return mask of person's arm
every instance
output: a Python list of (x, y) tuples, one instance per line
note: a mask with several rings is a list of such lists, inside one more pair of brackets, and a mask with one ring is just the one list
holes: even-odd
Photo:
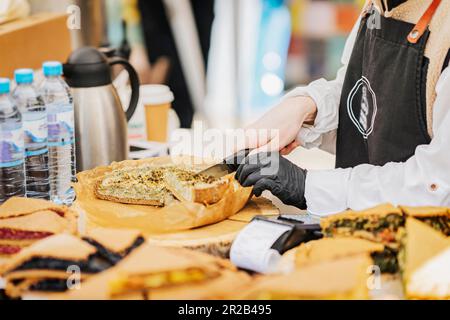
[(450, 202), (450, 161), (449, 157), (450, 143), (450, 68), (447, 68), (442, 75), (436, 88), (437, 96), (433, 111), (433, 131), (434, 137), (429, 145), (418, 146), (414, 155), (404, 163), (389, 163), (383, 166), (377, 166), (365, 164), (349, 169), (339, 169), (323, 171), (309, 171), (306, 177), (305, 190), (305, 196), (309, 211), (314, 214), (325, 215), (339, 212), (348, 208), (357, 210), (388, 202), (398, 205), (422, 206), (426, 205), (439, 206), (448, 206)]
[(361, 20), (359, 19), (355, 25), (346, 42), (341, 60), (342, 66), (338, 71), (336, 79), (329, 81), (322, 79), (313, 82), (305, 87), (299, 87), (286, 94), (285, 99), (289, 99), (301, 96), (306, 96), (313, 99), (317, 108), (316, 116), (312, 123), (305, 122), (300, 130), (296, 140), (302, 146), (308, 148), (318, 147), (327, 151), (334, 153), (336, 140), (336, 132), (338, 125), (339, 106), (342, 89), (348, 65), (357, 35)]

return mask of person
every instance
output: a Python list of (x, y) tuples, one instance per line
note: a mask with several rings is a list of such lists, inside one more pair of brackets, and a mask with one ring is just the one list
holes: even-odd
[[(191, 126), (194, 114), (194, 104), (188, 88), (186, 77), (183, 70), (180, 55), (177, 49), (176, 43), (165, 6), (165, 1), (161, 0), (155, 0), (151, 1), (143, 0), (138, 0), (138, 8), (140, 12), (145, 42), (149, 60), (152, 65), (168, 60), (169, 64), (168, 71), (166, 84), (171, 88), (176, 98), (173, 104), (173, 107), (179, 117), (182, 128), (190, 128)], [(206, 69), (211, 41), (211, 36), (212, 26), (214, 19), (214, 0), (189, 0), (192, 10), (198, 35), (203, 62)]]
[[(388, 202), (399, 205), (424, 206), (450, 206), (450, 161), (448, 154), (450, 147), (450, 74), (449, 62), (450, 32), (450, 1), (430, 0), (373, 0), (368, 2), (360, 18), (347, 40), (342, 59), (343, 65), (334, 81), (318, 80), (305, 87), (296, 88), (285, 97), (282, 102), (245, 130), (274, 129), (278, 131), (279, 145), (276, 151), (269, 145), (274, 136), (247, 141), (246, 147), (254, 149), (249, 157), (237, 168), (236, 177), (243, 186), (254, 186), (254, 194), (258, 196), (265, 190), (269, 190), (284, 202), (318, 215), (329, 215), (348, 209), (358, 210)], [(307, 171), (295, 165), (282, 156), (300, 144), (306, 148), (317, 147), (336, 152), (336, 169), (328, 170)], [(264, 169), (273, 166), (275, 161), (279, 169), (269, 174), (264, 174)]]

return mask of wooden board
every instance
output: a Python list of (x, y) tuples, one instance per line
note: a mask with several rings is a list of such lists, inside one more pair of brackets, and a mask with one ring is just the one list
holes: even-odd
[[(194, 249), (216, 255), (222, 257), (227, 257), (232, 242), (241, 229), (242, 230), (253, 217), (259, 215), (273, 216), (279, 214), (279, 210), (274, 206), (270, 200), (263, 198), (252, 198), (247, 204), (239, 213), (221, 222), (189, 230), (180, 231), (171, 233), (158, 234), (145, 232), (144, 233), (148, 241), (157, 245), (182, 247)], [(80, 233), (83, 234), (86, 229), (100, 226), (107, 227), (118, 228), (117, 224), (109, 225), (97, 225), (96, 221), (92, 221), (79, 205), (74, 204), (73, 208), (80, 214), (79, 227)], [(127, 229), (127, 226), (122, 227)]]

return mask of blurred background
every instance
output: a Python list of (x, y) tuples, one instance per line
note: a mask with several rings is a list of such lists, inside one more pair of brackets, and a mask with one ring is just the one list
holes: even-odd
[(322, 77), (332, 79), (340, 65), (340, 59), (346, 38), (357, 18), (364, 0), (137, 0), (109, 0), (81, 1), (59, 0), (29, 0), (32, 14), (40, 12), (70, 12), (70, 5), (75, 4), (80, 8), (81, 26), (80, 30), (72, 30), (72, 44), (74, 48), (86, 45), (122, 48), (139, 74), (141, 83), (164, 83), (170, 86), (175, 95), (174, 107), (182, 127), (190, 127), (194, 119), (202, 119), (207, 127), (224, 128), (240, 127), (253, 120), (277, 102), (286, 90)]
[[(240, 128), (255, 120), (279, 101), (287, 91), (297, 86), (306, 85), (317, 78), (335, 79), (346, 39), (358, 17), (365, 1), (361, 0), (76, 0), (1, 0), (0, 5), (0, 45), (10, 50), (0, 50), (0, 60), (9, 62), (0, 64), (0, 76), (12, 77), (14, 68), (27, 66), (38, 70), (44, 60), (67, 61), (70, 53), (77, 49), (87, 46), (98, 48), (109, 57), (118, 56), (128, 60), (137, 72), (141, 85), (140, 101), (128, 124), (127, 137), (115, 129), (118, 123), (104, 123), (115, 136), (104, 135), (109, 142), (126, 139), (131, 148), (128, 157), (134, 159), (171, 154), (188, 153), (200, 156), (210, 156), (205, 150), (196, 148), (211, 141), (205, 141), (205, 133), (202, 138), (195, 137), (196, 128), (203, 130), (210, 128), (222, 130)], [(288, 157), (294, 162), (308, 169), (327, 169), (334, 167), (334, 156), (320, 150), (306, 150), (299, 148)], [(132, 92), (128, 75), (122, 68), (113, 66), (114, 84), (124, 109), (128, 106)], [(151, 108), (143, 100), (144, 91), (150, 92), (150, 100), (154, 100), (157, 91), (168, 99), (169, 107)], [(89, 147), (92, 154), (105, 154), (102, 150), (93, 149), (95, 134), (88, 134), (86, 143), (77, 136), (77, 154)], [(82, 107), (92, 111), (91, 105), (81, 106), (75, 98), (75, 124), (78, 129), (90, 115), (77, 113)], [(193, 135), (188, 142), (183, 142), (181, 150), (174, 149), (173, 135)], [(160, 92), (161, 87), (149, 88), (144, 85), (167, 85)], [(94, 161), (88, 167), (101, 164)], [(113, 160), (122, 160), (123, 156)]]

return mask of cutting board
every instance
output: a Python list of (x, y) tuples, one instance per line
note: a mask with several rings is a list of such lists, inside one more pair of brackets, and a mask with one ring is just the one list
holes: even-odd
[[(144, 233), (148, 241), (156, 245), (182, 247), (189, 248), (205, 252), (222, 257), (227, 257), (232, 242), (238, 233), (250, 222), (253, 217), (258, 215), (273, 216), (279, 214), (279, 210), (267, 199), (262, 197), (260, 198), (252, 198), (240, 212), (223, 221), (213, 224), (188, 230), (162, 234), (148, 233)], [(116, 224), (110, 226), (103, 224), (99, 225), (92, 221), (83, 209), (75, 203), (73, 207), (80, 215), (79, 224), (79, 228), (81, 235), (89, 228), (94, 228), (100, 226), (118, 228)]]

